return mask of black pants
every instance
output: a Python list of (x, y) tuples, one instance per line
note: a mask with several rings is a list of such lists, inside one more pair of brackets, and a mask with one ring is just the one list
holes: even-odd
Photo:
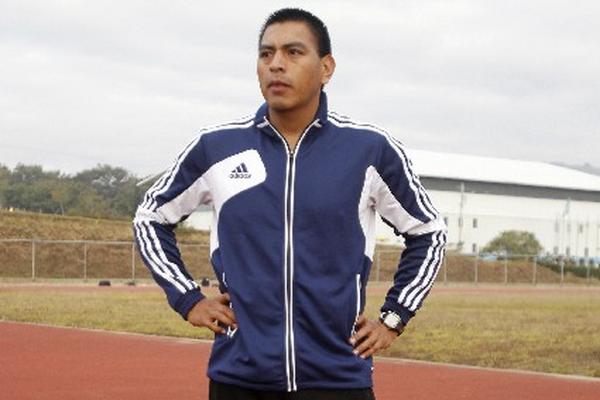
[(376, 400), (371, 388), (357, 389), (307, 389), (294, 392), (266, 391), (247, 389), (232, 385), (224, 384), (210, 380), (209, 389), (209, 400)]

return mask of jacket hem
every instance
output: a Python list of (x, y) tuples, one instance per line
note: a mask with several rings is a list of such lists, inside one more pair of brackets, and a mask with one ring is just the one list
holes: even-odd
[(249, 382), (222, 376), (221, 375), (208, 372), (207, 374), (208, 378), (216, 382), (229, 385), (234, 385), (246, 389), (266, 391), (270, 391), (287, 392), (287, 386), (285, 382), (278, 383), (263, 383)]
[[(365, 379), (363, 380), (331, 382), (313, 382), (309, 383), (297, 382), (297, 390), (318, 389), (330, 389), (334, 390), (353, 389), (367, 389), (373, 387), (372, 379)], [(287, 392), (287, 386), (285, 382), (278, 384), (264, 384), (253, 382), (242, 381), (236, 379), (226, 378), (217, 374), (213, 374), (207, 373), (208, 378), (216, 382), (224, 384), (233, 385), (246, 389), (266, 391)]]

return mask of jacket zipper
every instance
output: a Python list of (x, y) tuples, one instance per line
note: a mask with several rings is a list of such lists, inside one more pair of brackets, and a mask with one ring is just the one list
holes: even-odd
[(287, 152), (286, 173), (285, 200), (285, 262), (284, 275), (285, 297), (286, 319), (286, 366), (287, 388), (288, 392), (297, 391), (296, 376), (295, 347), (293, 323), (293, 277), (294, 273), (293, 256), (293, 215), (295, 171), (295, 156), (299, 149), (302, 141), (309, 129), (319, 123), (319, 119), (315, 119), (301, 134), (294, 150), (290, 149), (289, 145), (285, 139), (269, 121), (265, 116), (265, 121), (280, 138), (284, 145)]

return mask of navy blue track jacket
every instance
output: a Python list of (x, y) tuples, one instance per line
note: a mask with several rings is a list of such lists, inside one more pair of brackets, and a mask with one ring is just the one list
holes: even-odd
[(295, 150), (290, 150), (284, 138), (269, 121), (266, 103), (254, 116), (202, 131), (181, 153), (172, 167), (147, 192), (134, 220), (135, 237), (144, 262), (166, 294), (170, 305), (185, 318), (192, 307), (204, 297), (182, 262), (173, 231), (174, 226), (202, 204), (212, 205), (214, 214), (210, 238), (210, 258), (222, 290), (229, 293), (238, 324), (236, 331), (216, 335), (207, 375), (215, 381), (254, 389), (291, 391), (310, 388), (363, 388), (372, 386), (372, 360), (357, 357), (348, 341), (365, 306), (365, 290), (373, 258), (376, 212), (405, 239), (406, 247), (382, 310), (395, 310), (406, 324), (412, 318), (429, 292), (441, 264), (446, 240), (446, 228), (414, 171), (403, 146), (384, 131), (372, 125), (358, 123), (328, 110), (326, 94), (322, 92), (318, 113), (299, 139)]

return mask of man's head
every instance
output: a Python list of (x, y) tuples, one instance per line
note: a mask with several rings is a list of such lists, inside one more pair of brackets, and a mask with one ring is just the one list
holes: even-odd
[(289, 111), (317, 102), (322, 87), (330, 80), (335, 68), (335, 62), (331, 54), (331, 47), (329, 35), (326, 27), (322, 21), (312, 14), (300, 9), (287, 8), (276, 11), (267, 18), (260, 32), (259, 38), (257, 70), (261, 91), (270, 108), (279, 111)]
[(322, 57), (332, 53), (331, 48), (331, 43), (329, 33), (327, 28), (323, 21), (310, 12), (297, 8), (284, 8), (271, 13), (262, 26), (259, 36), (259, 48), (266, 29), (272, 24), (288, 22), (301, 22), (307, 25), (313, 35), (316, 42), (319, 56)]

